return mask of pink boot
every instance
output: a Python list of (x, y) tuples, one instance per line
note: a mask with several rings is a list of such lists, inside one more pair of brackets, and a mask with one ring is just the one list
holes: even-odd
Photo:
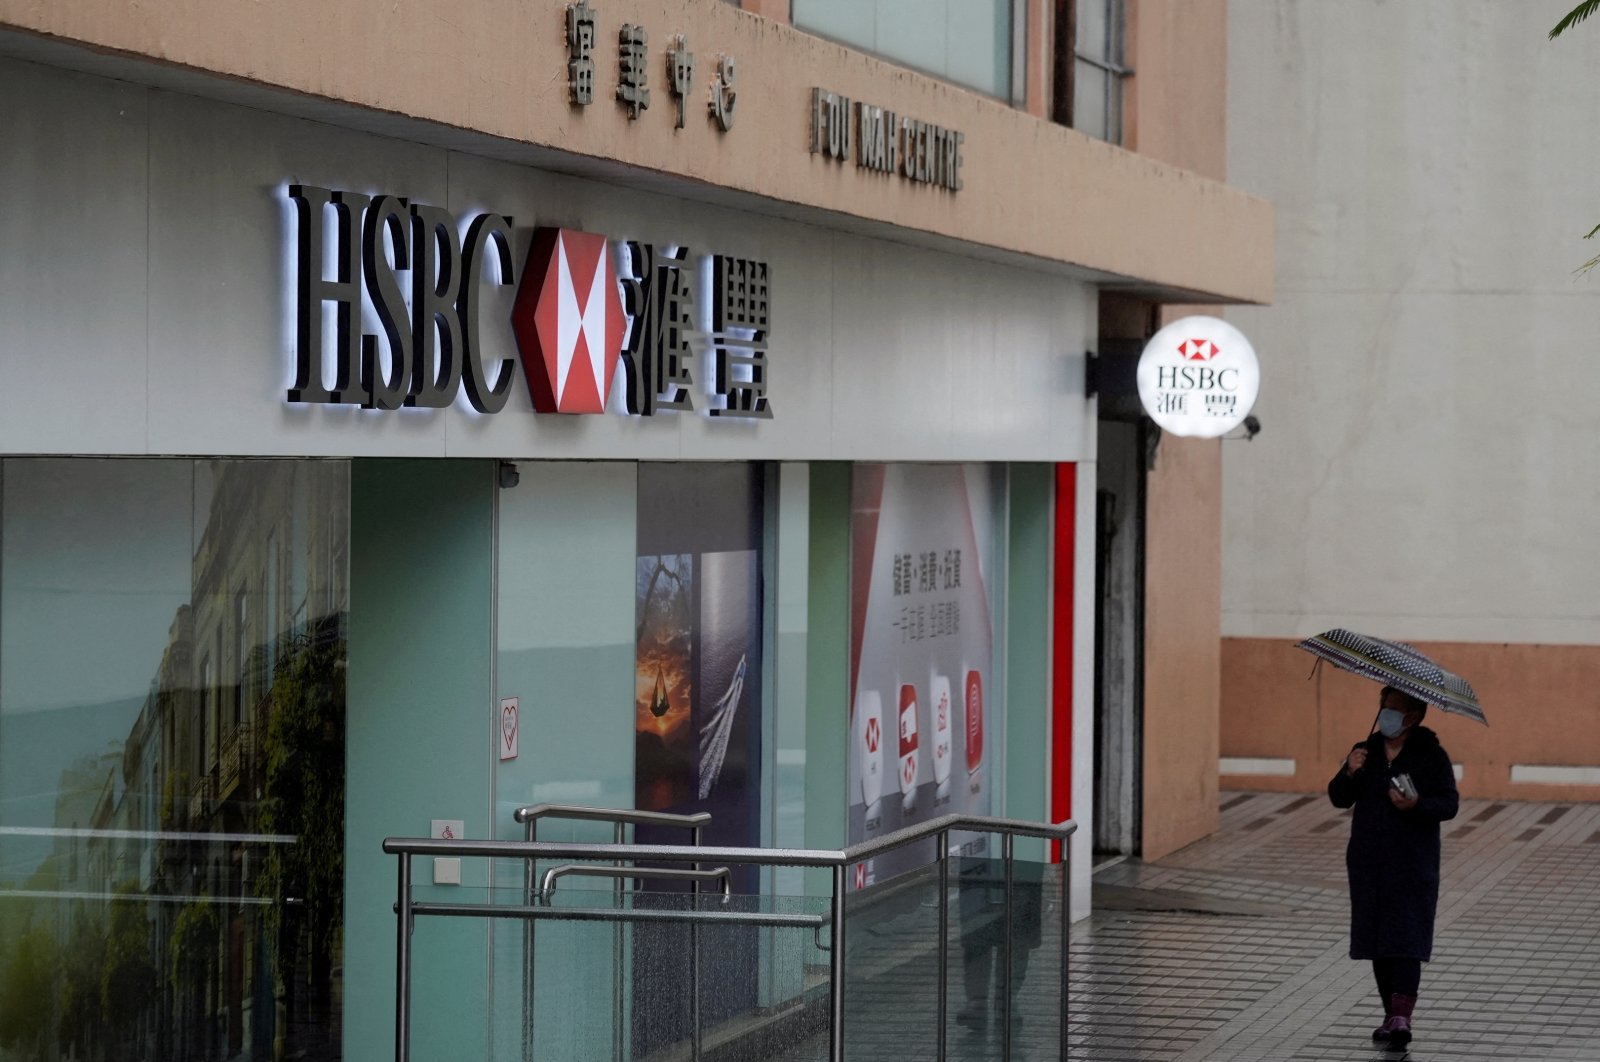
[(1387, 1043), (1390, 1049), (1404, 1049), (1413, 1038), (1411, 1025), (1411, 1021), (1417, 997), (1401, 995), (1397, 993), (1391, 996), (1390, 1009), (1390, 1016), (1380, 1028), (1374, 1032), (1372, 1039)]

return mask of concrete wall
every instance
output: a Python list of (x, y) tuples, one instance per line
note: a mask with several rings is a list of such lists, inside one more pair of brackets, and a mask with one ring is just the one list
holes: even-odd
[[(464, 7), (449, 0), (279, 0), (269, 6), (247, 0), (181, 0), (141, 5), (105, 0), (61, 4), (0, 0), (0, 51), (110, 71), (123, 79), (168, 85), (205, 81), (193, 91), (263, 101), (263, 105), (356, 128), (402, 128), (409, 139), (568, 168), (639, 184), (672, 184), (698, 196), (737, 196), (764, 211), (812, 210), (1134, 280), (1142, 285), (1230, 300), (1270, 298), (1271, 206), (1171, 164), (1122, 151), (1007, 105), (713, 0), (614, 0), (598, 8), (596, 103), (580, 109), (568, 104), (564, 4), (482, 0)], [(955, 195), (810, 153), (811, 89), (817, 86), (965, 133), (965, 187)], [(665, 80), (664, 48), (679, 33), (699, 59), (697, 82), (705, 84), (720, 53), (736, 59), (739, 94), (734, 128), (724, 134), (713, 128), (700, 87), (693, 92), (684, 129), (677, 129)], [(625, 23), (641, 24), (648, 32), (652, 108), (634, 121), (614, 98), (618, 74), (618, 32)], [(1172, 244), (1209, 248), (1205, 256), (1171, 254)]]
[(1126, 82), (1128, 97), (1124, 120), (1127, 144), (1135, 151), (1218, 181), (1226, 179), (1226, 120), (1228, 27), (1226, 0), (1128, 0), (1127, 62), (1135, 72)]
[[(1490, 727), (1432, 708), (1425, 723), (1436, 731), (1459, 771), (1461, 792), (1476, 798), (1550, 801), (1595, 800), (1600, 794), (1600, 719), (1593, 690), (1600, 689), (1600, 646), (1417, 642), (1417, 647), (1450, 669), (1467, 675), (1490, 713)], [(1287, 791), (1315, 791), (1323, 788), (1353, 744), (1369, 733), (1377, 710), (1378, 685), (1324, 665), (1311, 677), (1313, 659), (1286, 639), (1227, 638), (1222, 641), (1227, 710), (1222, 725), (1222, 755), (1245, 761), (1232, 766), (1262, 768), (1251, 760), (1286, 760), (1270, 775), (1224, 775), (1227, 787)]]
[(1509, 782), (1510, 764), (1600, 766), (1600, 691), (1592, 679), (1600, 641), (1600, 566), (1594, 562), (1600, 495), (1589, 485), (1600, 451), (1589, 408), (1600, 277), (1572, 272), (1597, 249), (1579, 238), (1600, 219), (1600, 141), (1591, 134), (1600, 34), (1591, 24), (1549, 43), (1545, 33), (1571, 5), (1564, 0), (1509, 4), (1489, 0), (1298, 2), (1232, 0), (1229, 6), (1229, 178), (1278, 204), (1278, 294), (1271, 308), (1228, 311), (1262, 354), (1261, 437), (1225, 447), (1223, 755), (1318, 760), (1273, 786), (1317, 786), (1370, 723), (1372, 690), (1345, 691), (1343, 679), (1306, 683), (1311, 659), (1286, 647), (1295, 639), (1337, 625), (1434, 647), (1479, 689), (1493, 729), (1450, 718), (1431, 720), (1464, 768), (1463, 791), (1473, 796), (1600, 796), (1600, 786), (1575, 791)]
[(1220, 682), (1220, 444), (1215, 440), (1178, 439), (1165, 435), (1159, 446), (1156, 463), (1147, 480), (1145, 598), (1142, 855), (1154, 859), (1214, 832), (1219, 822), (1217, 764)]
[[(1147, 481), (1146, 510), (1142, 804), (1142, 856), (1153, 860), (1215, 831), (1218, 821), (1216, 761), (1219, 707), (1220, 524), (1221, 444), (1215, 440), (1186, 440), (1164, 435)], [(1137, 74), (1128, 81), (1127, 132), (1130, 148), (1221, 180), (1224, 175), (1227, 7), (1219, 0), (1134, 0), (1130, 14), (1129, 59)], [(1169, 308), (1162, 323), (1196, 309)], [(1173, 243), (1185, 253), (1204, 253), (1187, 244)]]

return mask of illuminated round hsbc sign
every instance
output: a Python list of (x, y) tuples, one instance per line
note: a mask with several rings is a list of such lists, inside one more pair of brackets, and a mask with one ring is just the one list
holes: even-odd
[(1222, 319), (1206, 316), (1188, 316), (1163, 327), (1146, 345), (1137, 365), (1136, 383), (1143, 409), (1162, 429), (1176, 436), (1217, 437), (1241, 424), (1253, 406), (1259, 391), (1259, 366), (1252, 345), (1238, 329)]

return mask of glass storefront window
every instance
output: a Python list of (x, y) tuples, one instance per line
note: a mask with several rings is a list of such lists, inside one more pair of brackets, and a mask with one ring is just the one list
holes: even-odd
[(33, 459), (0, 461), (0, 1058), (220, 1060), (339, 1056), (343, 895), (348, 468), (344, 462)]
[[(766, 704), (768, 600), (765, 576), (765, 468), (753, 463), (531, 462), (522, 466), (519, 484), (498, 494), (496, 699), (516, 697), (522, 714), (521, 752), (495, 766), (496, 836), (521, 837), (512, 815), (518, 806), (545, 802), (712, 815), (703, 840), (710, 845), (759, 846), (761, 831)], [(648, 926), (630, 927), (625, 937), (540, 922), (529, 935), (513, 922), (494, 929), (493, 1050), (496, 1057), (522, 1057), (525, 1014), (531, 1014), (536, 1049), (552, 1057), (611, 1057), (614, 1047), (641, 1058), (687, 1037), (683, 987), (692, 982), (679, 936)], [(747, 933), (744, 948), (723, 948), (702, 981), (703, 1019), (714, 1026), (757, 1005), (760, 953)], [(540, 825), (541, 839), (612, 840), (610, 825), (554, 820)], [(642, 826), (627, 832), (639, 843), (682, 843), (684, 831)], [(502, 864), (496, 886), (520, 897), (523, 867)], [(523, 975), (529, 946), (539, 970), (530, 1005)], [(755, 893), (755, 874), (739, 867), (734, 891)], [(629, 902), (675, 904), (680, 896)], [(628, 1006), (614, 1012), (619, 984)]]

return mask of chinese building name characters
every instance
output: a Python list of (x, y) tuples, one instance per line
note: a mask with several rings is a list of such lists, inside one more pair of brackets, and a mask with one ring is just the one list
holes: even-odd
[[(565, 7), (569, 102), (575, 107), (588, 107), (595, 102), (597, 11), (587, 0), (580, 0)], [(644, 26), (626, 22), (618, 32), (616, 98), (631, 120), (638, 120), (651, 104), (649, 34)], [(686, 103), (694, 96), (696, 61), (684, 34), (676, 34), (666, 52), (666, 86), (673, 98), (676, 128), (685, 128)], [(736, 101), (734, 60), (728, 56), (719, 56), (708, 84), (707, 117), (722, 133), (733, 127)]]

